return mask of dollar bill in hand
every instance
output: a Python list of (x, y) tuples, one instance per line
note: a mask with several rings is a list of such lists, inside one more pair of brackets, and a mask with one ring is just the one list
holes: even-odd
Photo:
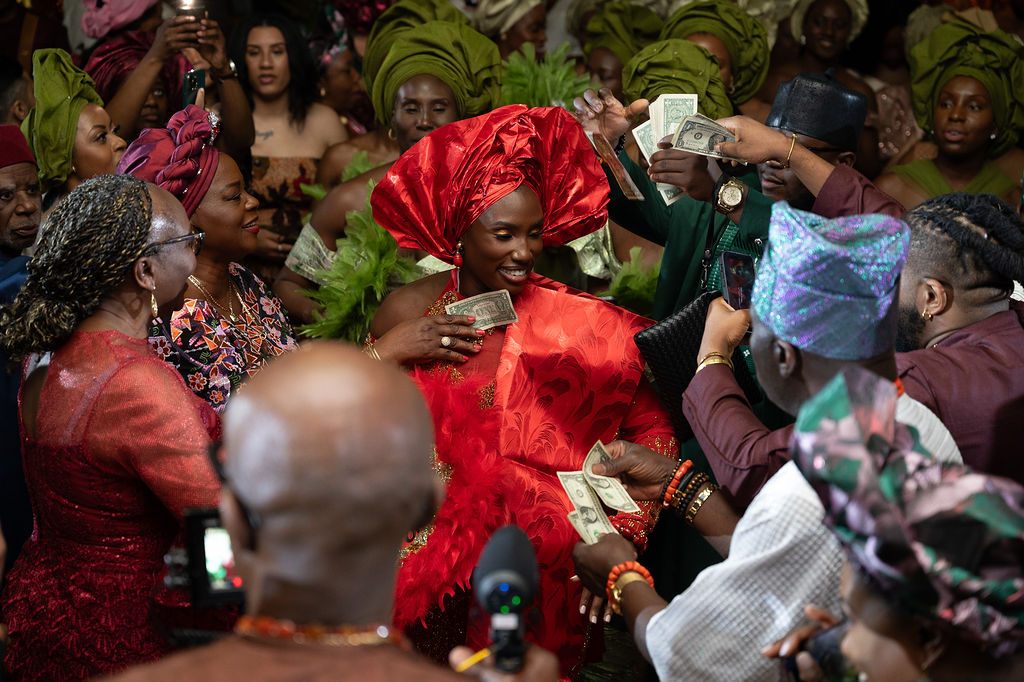
[(574, 507), (575, 521), (573, 516), (568, 517), (586, 543), (593, 544), (601, 534), (617, 532), (605, 513), (598, 497), (591, 488), (585, 477), (581, 471), (556, 473), (570, 500)]
[(518, 317), (514, 309), (509, 292), (504, 289), (485, 293), (448, 304), (445, 308), (446, 313), (452, 315), (463, 315), (474, 316), (476, 320), (473, 326), (478, 329), (485, 330), (495, 327), (518, 322)]
[(593, 465), (599, 463), (610, 463), (612, 459), (602, 443), (598, 441), (591, 449), (584, 462), (583, 473), (592, 490), (597, 494), (605, 505), (611, 508), (626, 512), (637, 513), (641, 511), (639, 507), (628, 494), (620, 481), (613, 477), (599, 475), (592, 472)]
[(726, 159), (731, 158), (715, 150), (716, 145), (723, 142), (735, 142), (735, 135), (727, 129), (713, 121), (702, 116), (687, 116), (681, 123), (673, 140), (673, 148), (713, 158)]
[(323, 275), (325, 271), (330, 270), (337, 256), (336, 252), (329, 251), (315, 230), (308, 223), (302, 229), (285, 262), (285, 266), (294, 272), (322, 286), (326, 284), (326, 279)]
[[(633, 135), (641, 152), (649, 163), (652, 155), (659, 150), (657, 144), (661, 137), (657, 137), (653, 122), (649, 120), (633, 129)], [(685, 194), (680, 188), (664, 183), (655, 183), (657, 189), (666, 205), (670, 205)]]
[(661, 104), (662, 127), (659, 131), (659, 140), (667, 136), (675, 134), (684, 118), (697, 114), (698, 99), (696, 94), (664, 94), (657, 99)]

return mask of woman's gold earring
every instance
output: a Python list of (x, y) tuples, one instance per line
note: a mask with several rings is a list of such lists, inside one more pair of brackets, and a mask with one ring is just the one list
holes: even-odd
[(326, 96), (327, 92), (326, 87), (322, 86), (320, 88), (319, 94), (321, 98), (327, 97)]
[(393, 128), (389, 127), (387, 130), (387, 134), (388, 138), (394, 141), (398, 139), (395, 132)]
[(151, 310), (153, 319), (157, 319), (159, 316), (159, 310), (156, 298), (155, 297), (155, 287), (151, 292)]

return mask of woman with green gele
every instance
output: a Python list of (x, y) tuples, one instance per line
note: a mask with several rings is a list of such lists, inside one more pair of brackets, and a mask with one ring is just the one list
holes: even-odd
[(106, 110), (91, 78), (74, 64), (69, 54), (61, 49), (41, 49), (33, 54), (33, 78), (36, 104), (21, 126), (38, 164), (41, 187), (45, 194), (44, 207), (50, 207), (84, 181), (98, 175), (113, 174), (117, 164), (126, 149), (126, 142), (117, 135), (117, 129)]
[(622, 72), (625, 65), (644, 47), (657, 39), (662, 21), (651, 9), (634, 4), (628, 0), (614, 0), (599, 7), (591, 16), (585, 27), (583, 50), (587, 68), (591, 75), (601, 82), (602, 86), (610, 89), (617, 98), (622, 99)]
[(1021, 185), (1018, 181), (1024, 170), (1024, 151), (1015, 147), (1024, 128), (1024, 46), (1015, 37), (998, 30), (986, 32), (960, 18), (940, 26), (911, 50), (911, 88), (918, 125), (931, 133), (938, 150), (935, 159), (922, 159), (897, 167), (877, 180), (877, 186), (910, 208), (929, 198), (955, 191), (995, 194), (1015, 206), (1021, 198)]

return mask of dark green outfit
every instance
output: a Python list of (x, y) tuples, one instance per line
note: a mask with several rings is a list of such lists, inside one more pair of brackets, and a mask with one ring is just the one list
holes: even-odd
[[(767, 240), (772, 201), (760, 193), (755, 173), (737, 176), (751, 187), (739, 226), (717, 213), (710, 204), (683, 197), (670, 206), (666, 206), (645, 171), (631, 161), (624, 152), (619, 158), (645, 197), (646, 201), (632, 201), (625, 198), (612, 177), (609, 182), (612, 188), (609, 210), (611, 219), (626, 229), (665, 248), (654, 304), (654, 318), (663, 319), (698, 297), (705, 290), (716, 290), (721, 286), (716, 256), (723, 250), (737, 251), (759, 257)], [(701, 262), (711, 223), (714, 231), (715, 257), (705, 289), (700, 288), (702, 273)]]
[[(953, 189), (931, 159), (921, 159), (910, 163), (894, 167), (892, 172), (908, 179), (916, 184), (931, 197), (952, 193)], [(960, 191), (971, 193), (989, 193), (1002, 197), (1015, 188), (1016, 183), (993, 163), (986, 163), (978, 174), (965, 186)]]

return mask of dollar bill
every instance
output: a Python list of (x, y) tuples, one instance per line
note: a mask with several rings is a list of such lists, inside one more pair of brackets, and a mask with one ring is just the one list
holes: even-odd
[(600, 523), (594, 524), (588, 524), (582, 520), (579, 511), (568, 512), (568, 518), (571, 524), (586, 544), (592, 544), (596, 543), (602, 534), (616, 532), (609, 522), (607, 528)]
[(587, 135), (602, 161), (607, 165), (619, 187), (627, 199), (642, 202), (645, 198), (616, 155), (613, 148), (605, 136), (599, 132), (594, 133), (588, 132)]
[(656, 133), (653, 121), (649, 120), (633, 128), (632, 133), (638, 147), (646, 160), (650, 163), (650, 157), (658, 150)]
[[(653, 121), (648, 120), (632, 130), (639, 149), (650, 164), (650, 157), (659, 150), (657, 144), (661, 137), (656, 137)], [(655, 183), (659, 193), (666, 205), (670, 205), (680, 198), (684, 193), (680, 188), (664, 183)]]
[(336, 257), (336, 252), (329, 251), (313, 227), (307, 224), (302, 229), (285, 262), (286, 267), (300, 275), (322, 286), (326, 283), (326, 278), (322, 276), (326, 270), (330, 270)]
[(735, 137), (729, 130), (705, 117), (689, 116), (682, 120), (673, 140), (673, 147), (688, 152), (710, 157), (723, 159), (730, 158), (715, 150), (716, 145), (723, 142), (735, 142)]
[(659, 132), (659, 140), (667, 136), (675, 134), (684, 118), (696, 114), (698, 102), (696, 94), (667, 94), (659, 97), (662, 109), (662, 126)]
[(632, 513), (640, 513), (640, 508), (631, 498), (621, 483), (616, 478), (593, 473), (592, 468), (595, 463), (610, 463), (612, 459), (603, 444), (599, 440), (591, 449), (584, 462), (583, 473), (592, 490), (597, 494), (605, 505), (611, 508)]
[(476, 317), (476, 322), (472, 325), (478, 329), (485, 330), (495, 327), (518, 322), (519, 319), (514, 309), (509, 292), (505, 288), (461, 300), (447, 305), (445, 309), (446, 313), (452, 315), (467, 315)]
[(655, 144), (654, 148), (657, 149), (656, 142), (664, 136), (663, 96), (659, 96), (655, 101), (650, 104), (648, 110), (649, 120), (652, 124), (653, 132), (655, 136)]

